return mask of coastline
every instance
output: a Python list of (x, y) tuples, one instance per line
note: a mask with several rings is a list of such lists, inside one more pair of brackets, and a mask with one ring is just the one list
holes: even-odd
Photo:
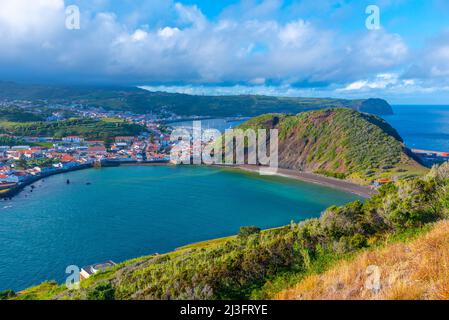
[(59, 170), (33, 177), (22, 183), (15, 186), (11, 188), (7, 191), (1, 194), (0, 195), (0, 199), (10, 199), (20, 193), (26, 187), (33, 184), (38, 181), (54, 175), (76, 171), (92, 168), (93, 168), (93, 164), (83, 164), (72, 168), (64, 169)]
[[(365, 198), (369, 198), (376, 193), (376, 190), (368, 186), (359, 185), (348, 181), (324, 176), (308, 172), (302, 172), (292, 169), (278, 168), (276, 173), (272, 176), (282, 177), (308, 183), (317, 184), (322, 186), (329, 187), (342, 191), (354, 194)], [(253, 173), (259, 173), (260, 166), (254, 165), (203, 165), (203, 166), (243, 171)], [(150, 163), (138, 162), (134, 162), (132, 163), (124, 163), (119, 166), (153, 166), (157, 165), (168, 166), (166, 165), (176, 166), (167, 162)]]
[[(273, 175), (292, 179), (304, 182), (310, 183), (317, 184), (328, 187), (355, 194), (364, 198), (369, 198), (376, 193), (376, 190), (369, 187), (356, 184), (348, 181), (336, 179), (336, 178), (327, 177), (312, 173), (308, 172), (302, 172), (295, 170), (291, 169), (278, 168), (277, 173)], [(259, 167), (254, 165), (240, 165), (238, 166), (222, 166), (225, 168), (242, 170), (247, 172), (258, 173), (259, 171)]]
[[(58, 170), (37, 176), (35, 176), (9, 189), (5, 192), (0, 194), (0, 199), (11, 199), (22, 191), (26, 187), (33, 184), (38, 181), (45, 178), (56, 175), (71, 172), (94, 168), (95, 166), (90, 163), (86, 164), (82, 164), (71, 168)], [(107, 167), (130, 166), (161, 165), (167, 165), (169, 162), (161, 161), (147, 162), (143, 162), (113, 161), (106, 161), (102, 163), (101, 167)]]
[[(312, 173), (306, 172), (302, 172), (292, 169), (278, 168), (276, 173), (272, 176), (277, 176), (320, 185), (333, 188), (345, 192), (355, 194), (364, 198), (369, 198), (377, 192), (374, 189), (343, 180), (327, 177)], [(46, 174), (34, 177), (10, 189), (6, 192), (0, 195), (0, 199), (9, 199), (17, 195), (26, 187), (40, 180), (54, 175), (87, 169), (93, 168), (93, 164), (86, 164), (75, 167), (56, 171)], [(129, 166), (175, 166), (167, 161), (145, 162), (121, 162), (110, 161), (108, 162), (102, 163), (102, 167)], [(221, 168), (233, 170), (238, 170), (253, 173), (259, 173), (260, 167), (255, 165), (237, 165), (233, 166), (221, 165), (205, 165), (210, 167)]]

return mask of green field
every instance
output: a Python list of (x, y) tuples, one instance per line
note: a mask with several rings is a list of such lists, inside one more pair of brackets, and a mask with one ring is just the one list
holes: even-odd
[(6, 107), (1, 107), (0, 110), (0, 121), (5, 122), (32, 122), (43, 121), (44, 117), (41, 115), (27, 111), (24, 111), (24, 110), (13, 105), (12, 106)]
[(83, 118), (74, 118), (74, 119), (52, 122), (8, 122), (4, 121), (0, 122), (0, 132), (9, 134), (20, 137), (31, 136), (52, 137), (59, 138), (71, 135), (77, 135), (89, 139), (109, 140), (116, 136), (136, 136), (147, 129), (139, 125), (131, 124), (119, 119), (104, 119), (100, 120)]

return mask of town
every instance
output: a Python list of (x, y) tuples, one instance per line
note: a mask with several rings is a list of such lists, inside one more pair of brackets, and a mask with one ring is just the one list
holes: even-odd
[[(186, 119), (161, 106), (156, 112), (136, 113), (126, 110), (105, 108), (85, 101), (75, 101), (68, 99), (61, 99), (54, 101), (43, 99), (27, 100), (19, 99), (0, 99), (0, 108), (1, 112), (0, 125), (0, 198), (9, 198), (25, 186), (49, 175), (91, 167), (112, 166), (127, 163), (166, 163), (170, 161), (170, 151), (177, 142), (169, 140), (173, 128), (169, 123)], [(188, 120), (200, 119), (199, 116), (190, 116)], [(120, 126), (126, 128), (121, 130)]]
[[(129, 163), (145, 162), (149, 163), (168, 162), (171, 148), (173, 144), (170, 140), (170, 130), (164, 125), (160, 119), (152, 115), (137, 115), (127, 112), (108, 112), (97, 109), (81, 110), (76, 114), (80, 118), (108, 119), (112, 117), (128, 123), (140, 125), (144, 130), (137, 135), (111, 137), (106, 140), (88, 139), (80, 135), (69, 135), (61, 137), (29, 136), (17, 136), (7, 133), (0, 134), (1, 142), (7, 141), (20, 142), (0, 145), (0, 197), (5, 198), (9, 197), (24, 186), (32, 183), (40, 178), (58, 173), (96, 166), (108, 166)], [(54, 123), (63, 120), (62, 112), (58, 110), (52, 113), (43, 123)], [(20, 111), (25, 107), (22, 103)]]
[[(0, 146), (0, 194), (6, 194), (15, 187), (35, 181), (39, 177), (86, 167), (118, 164), (122, 163), (143, 162), (169, 162), (170, 138), (161, 133), (150, 137), (146, 132), (139, 136), (118, 136), (108, 148), (103, 140), (86, 140), (79, 136), (68, 136), (58, 140), (51, 137), (29, 137), (21, 138), (29, 145), (5, 146)], [(39, 146), (39, 144), (48, 146)]]

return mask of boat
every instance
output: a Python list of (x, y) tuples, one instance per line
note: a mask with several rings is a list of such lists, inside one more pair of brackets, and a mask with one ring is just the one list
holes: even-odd
[(10, 189), (11, 188), (16, 186), (18, 184), (16, 183), (0, 183), (0, 190)]

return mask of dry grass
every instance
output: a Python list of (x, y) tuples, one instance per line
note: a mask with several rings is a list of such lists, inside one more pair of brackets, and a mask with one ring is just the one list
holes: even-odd
[[(285, 300), (297, 299), (304, 300), (361, 300), (365, 299), (382, 300), (449, 299), (449, 221), (441, 221), (428, 233), (408, 243), (397, 243), (375, 251), (364, 252), (350, 261), (343, 261), (330, 270), (320, 275), (313, 275), (306, 278), (293, 288), (280, 292), (275, 298)], [(375, 290), (372, 284), (376, 284), (381, 286), (374, 286)]]

